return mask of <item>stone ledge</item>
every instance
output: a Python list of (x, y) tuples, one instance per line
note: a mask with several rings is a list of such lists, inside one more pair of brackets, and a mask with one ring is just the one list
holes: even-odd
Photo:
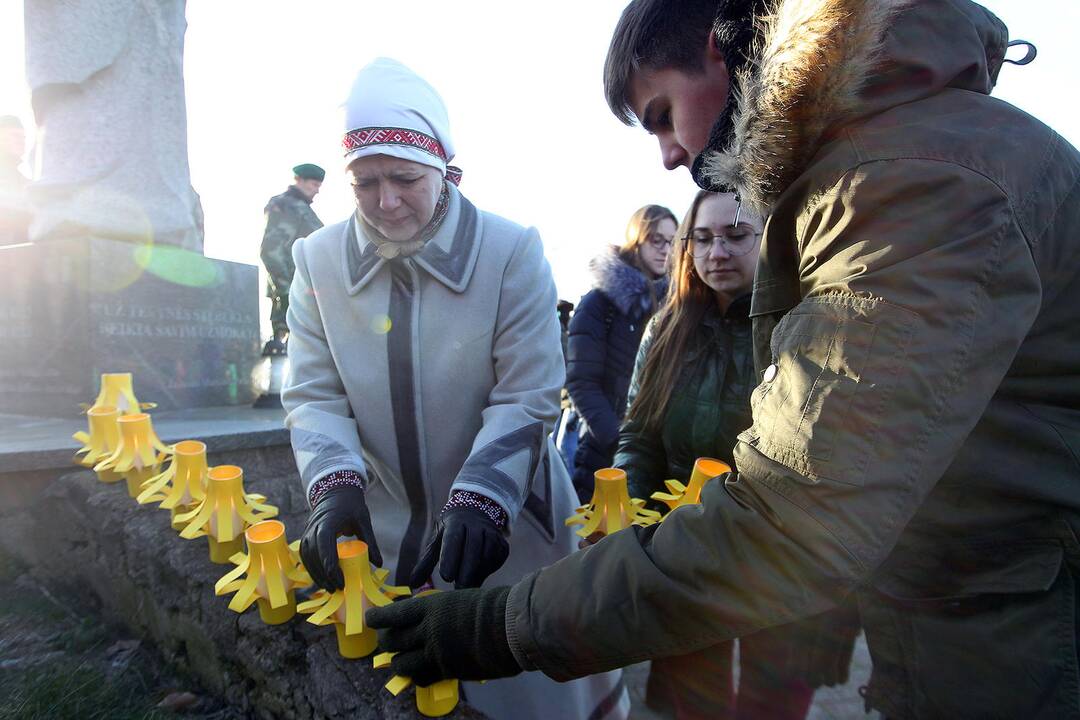
[[(206, 442), (209, 453), (214, 453), (289, 444), (288, 432), (284, 426), (284, 411), (280, 409), (256, 409), (245, 406), (219, 406), (150, 413), (155, 431), (166, 444), (191, 438)], [(0, 474), (71, 467), (73, 454), (79, 445), (71, 438), (75, 432), (86, 431), (86, 418), (80, 415), (64, 418), (44, 418), (0, 413)]]
[[(123, 483), (104, 485), (89, 471), (75, 471), (59, 477), (21, 511), (0, 510), (0, 546), (27, 565), (39, 581), (69, 594), (75, 592), (109, 619), (121, 623), (154, 646), (166, 662), (199, 681), (210, 692), (251, 717), (306, 720), (317, 718), (416, 718), (413, 692), (395, 698), (382, 688), (390, 673), (371, 669), (370, 659), (348, 661), (338, 654), (333, 630), (310, 625), (301, 616), (275, 628), (262, 624), (254, 607), (239, 615), (227, 609), (228, 598), (214, 596), (212, 584), (232, 566), (214, 565), (208, 561), (206, 540), (182, 541), (169, 526), (169, 514), (152, 506), (138, 506), (125, 493)], [(297, 538), (307, 510), (288, 450), (281, 447), (249, 459), (245, 471), (247, 490), (266, 494), (278, 506), (290, 540)], [(481, 718), (480, 714), (462, 704), (448, 718)]]

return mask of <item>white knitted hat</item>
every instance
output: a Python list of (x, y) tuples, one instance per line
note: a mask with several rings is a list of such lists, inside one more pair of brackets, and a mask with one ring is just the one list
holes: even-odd
[[(400, 62), (389, 58), (378, 58), (360, 70), (354, 81), (345, 106), (345, 134), (342, 142), (346, 166), (355, 159), (377, 154), (392, 156), (435, 167), (447, 176), (448, 164), (455, 154), (450, 132), (448, 115), (444, 102), (432, 86)], [(450, 168), (450, 179), (460, 171)]]

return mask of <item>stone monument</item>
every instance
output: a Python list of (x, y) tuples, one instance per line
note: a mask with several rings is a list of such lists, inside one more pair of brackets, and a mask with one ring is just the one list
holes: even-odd
[(38, 166), (41, 170), (30, 191), (36, 212), (30, 236), (36, 242), (98, 237), (145, 243), (149, 235), (154, 242), (202, 253), (202, 238), (200, 201), (191, 187), (187, 151), (187, 130), (183, 75), (183, 40), (186, 27), (185, 0), (29, 0), (25, 5), (27, 75), (36, 122), (40, 130)]
[(184, 0), (27, 0), (25, 7), (27, 74), (38, 133), (38, 175), (28, 189), (31, 211), (30, 244), (0, 249), (0, 413), (59, 417), (78, 414), (78, 403), (91, 401), (101, 372), (133, 372), (137, 392), (163, 409), (251, 403), (251, 370), (259, 360), (258, 273), (254, 266), (204, 258), (201, 204), (190, 182), (183, 75)]

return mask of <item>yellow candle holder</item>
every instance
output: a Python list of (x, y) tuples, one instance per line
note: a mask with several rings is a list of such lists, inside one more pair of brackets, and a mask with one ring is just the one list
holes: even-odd
[(127, 482), (128, 494), (135, 499), (141, 491), (142, 484), (159, 472), (161, 463), (167, 456), (172, 454), (172, 449), (164, 445), (156, 435), (152, 427), (150, 416), (144, 413), (122, 415), (115, 421), (119, 430), (120, 441), (115, 451), (108, 457), (94, 466), (95, 471), (110, 470), (122, 474)]
[(222, 564), (227, 563), (233, 555), (243, 550), (243, 533), (246, 528), (257, 523), (278, 516), (278, 508), (265, 503), (265, 496), (245, 493), (243, 482), (243, 470), (236, 465), (223, 465), (210, 468), (205, 496), (192, 511), (176, 515), (176, 522), (184, 526), (179, 535), (185, 539), (193, 539), (204, 536), (208, 538), (211, 562)]
[(307, 622), (321, 626), (334, 623), (341, 656), (352, 659), (363, 657), (372, 653), (377, 645), (377, 632), (366, 625), (364, 614), (369, 607), (390, 605), (394, 598), (411, 594), (407, 587), (390, 586), (385, 584), (389, 571), (385, 569), (373, 569), (369, 561), (367, 544), (359, 540), (340, 542), (337, 547), (339, 561), (345, 582), (345, 588), (331, 593), (320, 591), (310, 600), (299, 605), (298, 612), (311, 615)]
[(564, 522), (567, 526), (578, 524), (583, 526), (575, 531), (577, 535), (587, 538), (597, 533), (608, 535), (633, 525), (646, 526), (656, 523), (661, 519), (660, 513), (644, 508), (645, 500), (629, 497), (627, 486), (627, 476), (624, 470), (613, 468), (604, 468), (594, 472), (595, 484), (594, 493), (591, 503), (580, 507)]
[(236, 592), (228, 606), (234, 612), (242, 613), (254, 603), (258, 604), (260, 616), (265, 623), (271, 625), (283, 624), (296, 614), (295, 589), (311, 585), (312, 581), (299, 559), (299, 541), (287, 545), (284, 524), (277, 520), (265, 520), (249, 527), (244, 534), (247, 542), (248, 552), (234, 555), (231, 560), (238, 565), (215, 584), (215, 594), (219, 596)]
[[(98, 395), (91, 407), (102, 405), (115, 407), (121, 415), (138, 413), (144, 410), (156, 408), (156, 403), (140, 403), (135, 396), (133, 389), (132, 373), (102, 373)], [(83, 404), (84, 410), (88, 407)]]
[[(87, 411), (88, 427), (89, 432), (77, 432), (71, 437), (84, 445), (75, 454), (73, 461), (77, 464), (91, 469), (115, 452), (120, 442), (120, 437), (117, 423), (120, 413), (115, 407), (101, 405), (92, 407)], [(108, 483), (118, 482), (123, 476), (119, 473), (104, 469), (96, 472), (100, 481)]]
[[(446, 679), (427, 686), (416, 685), (416, 705), (420, 714), (429, 717), (442, 717), (452, 712), (459, 702), (459, 681), (455, 679)], [(396, 697), (412, 684), (411, 678), (394, 674), (384, 687)], [(392, 659), (396, 653), (385, 652), (375, 656), (373, 662), (374, 669), (384, 669), (390, 667)], [(417, 595), (422, 597), (439, 592), (432, 588)]]
[(711, 458), (699, 458), (695, 462), (688, 486), (674, 479), (669, 479), (664, 481), (669, 492), (656, 492), (651, 495), (651, 499), (665, 503), (668, 507), (669, 511), (684, 505), (699, 504), (701, 492), (704, 485), (708, 480), (732, 471), (731, 467), (724, 462)]
[(170, 510), (172, 528), (178, 531), (184, 526), (176, 518), (194, 509), (205, 497), (209, 471), (206, 454), (206, 445), (200, 441), (186, 440), (173, 445), (174, 454), (172, 461), (165, 470), (149, 479), (136, 499), (141, 504), (157, 502), (160, 508)]

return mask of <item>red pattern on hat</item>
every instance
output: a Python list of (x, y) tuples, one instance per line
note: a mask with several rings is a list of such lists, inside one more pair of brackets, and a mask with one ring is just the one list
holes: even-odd
[[(418, 148), (448, 164), (449, 159), (441, 143), (435, 138), (422, 132), (403, 128), (385, 127), (367, 127), (352, 130), (346, 133), (342, 141), (342, 147), (346, 154), (358, 149), (374, 145), (400, 145)], [(447, 165), (447, 180), (456, 185), (460, 183), (462, 173), (459, 168)]]
[(342, 142), (343, 149), (347, 153), (362, 147), (379, 144), (406, 145), (418, 148), (440, 159), (444, 162), (448, 162), (448, 158), (442, 145), (436, 138), (421, 132), (402, 128), (380, 127), (369, 127), (352, 130), (346, 133)]

